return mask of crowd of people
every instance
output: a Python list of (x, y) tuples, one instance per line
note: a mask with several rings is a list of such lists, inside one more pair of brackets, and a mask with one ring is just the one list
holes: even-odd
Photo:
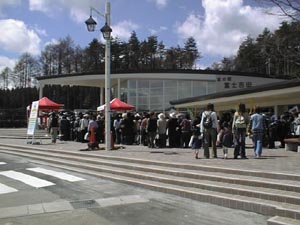
[[(151, 148), (191, 148), (195, 150), (195, 158), (199, 158), (199, 150), (203, 147), (203, 158), (217, 158), (217, 148), (222, 148), (223, 156), (225, 160), (228, 156), (228, 148), (233, 147), (234, 149), (233, 155), (235, 159), (247, 159), (246, 146), (246, 136), (251, 137), (253, 142), (255, 156), (258, 158), (262, 156), (262, 147), (275, 148), (275, 141), (280, 141), (280, 147), (284, 147), (284, 139), (290, 137), (299, 137), (300, 129), (300, 115), (297, 111), (284, 113), (278, 117), (271, 111), (263, 114), (258, 106), (251, 113), (247, 109), (245, 104), (239, 103), (237, 111), (224, 114), (220, 117), (217, 116), (213, 104), (208, 104), (203, 112), (196, 116), (192, 119), (189, 113), (160, 113), (150, 112), (141, 114), (136, 112), (120, 113), (115, 113), (111, 119), (111, 128), (113, 141), (115, 144), (132, 145), (142, 145)], [(105, 120), (104, 115), (84, 114), (72, 115), (65, 113), (56, 113), (52, 112), (47, 123), (48, 130), (51, 134), (53, 143), (55, 143), (57, 138), (61, 140), (68, 141), (68, 140), (88, 143), (88, 147), (92, 149), (98, 148), (99, 144), (105, 142)]]

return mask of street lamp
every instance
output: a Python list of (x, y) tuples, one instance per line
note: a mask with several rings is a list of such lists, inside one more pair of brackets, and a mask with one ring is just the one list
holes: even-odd
[(111, 44), (111, 34), (112, 30), (110, 26), (110, 2), (106, 2), (106, 10), (105, 14), (100, 13), (99, 11), (92, 7), (90, 9), (90, 17), (85, 22), (87, 26), (88, 31), (92, 32), (95, 31), (97, 23), (96, 22), (92, 17), (92, 11), (94, 11), (101, 16), (105, 18), (105, 25), (100, 29), (101, 33), (102, 31), (103, 37), (106, 41), (105, 50), (105, 103), (105, 137), (106, 150), (111, 150), (111, 127), (110, 106), (111, 91), (110, 76), (110, 72), (111, 50), (110, 48)]

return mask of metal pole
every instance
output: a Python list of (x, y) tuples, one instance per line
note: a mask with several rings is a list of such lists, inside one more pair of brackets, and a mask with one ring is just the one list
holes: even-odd
[[(111, 94), (110, 91), (111, 87), (110, 76), (110, 66), (111, 54), (110, 56), (111, 51), (110, 47), (111, 43), (110, 39), (106, 39), (105, 56), (105, 100), (106, 104), (105, 111), (105, 138), (106, 150), (111, 150), (111, 130), (110, 103), (110, 98)], [(106, 21), (109, 27), (110, 25), (110, 2), (106, 2)]]

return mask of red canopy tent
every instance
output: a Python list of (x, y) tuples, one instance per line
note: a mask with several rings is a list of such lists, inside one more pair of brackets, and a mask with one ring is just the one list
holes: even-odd
[[(46, 97), (44, 97), (39, 100), (39, 110), (42, 111), (58, 111), (58, 110), (63, 108), (64, 105), (63, 104), (59, 104), (52, 101)], [(27, 108), (27, 110), (30, 110), (31, 109), (31, 105), (30, 104)]]
[[(126, 111), (133, 110), (135, 107), (132, 105), (126, 103), (117, 98), (114, 98), (114, 99), (110, 101), (110, 109), (113, 111)], [(98, 107), (97, 106), (97, 111), (103, 111), (105, 109), (105, 105), (106, 104), (102, 105)]]
[[(58, 111), (63, 108), (64, 105), (63, 104), (59, 104), (52, 101), (46, 97), (44, 97), (39, 100), (39, 107), (38, 109), (41, 113), (41, 111), (46, 112), (54, 111)], [(47, 123), (47, 114), (39, 114), (40, 124), (45, 124), (46, 127)], [(31, 106), (30, 104), (27, 108), (28, 113), (27, 117), (29, 118), (30, 110), (31, 110)]]
[(63, 108), (63, 104), (59, 104), (52, 101), (46, 97), (44, 97), (39, 100), (39, 110), (48, 111), (58, 111), (58, 110)]

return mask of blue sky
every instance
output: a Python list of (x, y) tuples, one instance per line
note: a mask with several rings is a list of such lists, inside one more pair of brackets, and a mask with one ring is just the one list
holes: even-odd
[[(214, 62), (218, 62), (224, 57), (235, 55), (240, 43), (249, 35), (255, 38), (266, 27), (272, 30), (277, 29), (284, 18), (267, 14), (266, 12), (276, 12), (277, 8), (267, 8), (256, 4), (256, 0), (127, 0), (111, 0), (111, 24), (114, 36), (127, 41), (132, 31), (136, 31), (138, 37), (141, 41), (152, 35), (157, 35), (159, 41), (163, 41), (166, 47), (182, 46), (190, 35), (195, 38), (199, 50), (203, 57), (198, 63), (197, 68), (205, 68)], [(55, 42), (60, 38), (64, 38), (69, 34), (76, 44), (84, 47), (88, 46), (92, 39), (101, 37), (99, 32), (87, 33), (84, 21), (89, 17), (90, 5), (105, 13), (105, 0), (0, 0), (0, 72), (6, 66), (13, 68), (15, 62), (22, 53), (27, 52), (37, 56), (46, 45)], [(103, 18), (93, 14), (98, 23), (99, 30), (104, 24)]]

